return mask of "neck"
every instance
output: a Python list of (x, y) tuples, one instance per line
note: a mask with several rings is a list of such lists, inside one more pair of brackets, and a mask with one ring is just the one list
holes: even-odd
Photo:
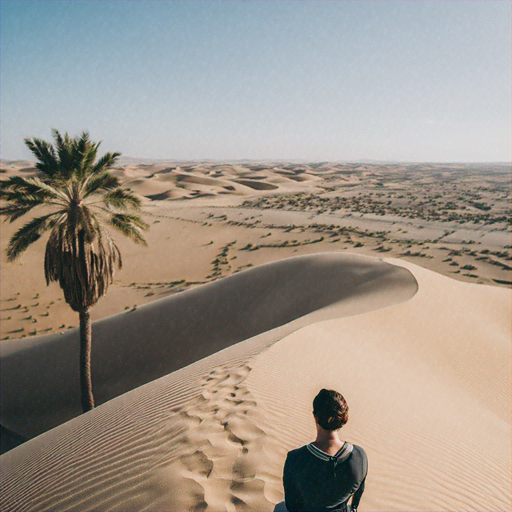
[(314, 444), (321, 448), (327, 446), (339, 446), (339, 448), (343, 444), (338, 435), (337, 431), (328, 431), (324, 429), (317, 425), (317, 436)]

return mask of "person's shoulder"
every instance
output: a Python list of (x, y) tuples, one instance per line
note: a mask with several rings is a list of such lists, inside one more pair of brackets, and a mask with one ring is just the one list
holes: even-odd
[(357, 453), (363, 457), (363, 458), (367, 458), (367, 456), (365, 450), (361, 447), (357, 445), (353, 444), (352, 447), (353, 447), (353, 451)]
[(293, 474), (297, 472), (298, 468), (303, 467), (306, 461), (307, 446), (301, 447), (290, 451), (287, 455), (284, 467), (284, 474), (287, 475)]
[(287, 459), (290, 460), (296, 460), (301, 458), (308, 453), (307, 446), (307, 445), (302, 446), (302, 447), (289, 451), (287, 455)]
[(351, 463), (357, 467), (361, 467), (365, 475), (368, 470), (368, 460), (367, 455), (363, 448), (357, 445), (353, 445), (352, 452), (352, 456), (350, 457)]

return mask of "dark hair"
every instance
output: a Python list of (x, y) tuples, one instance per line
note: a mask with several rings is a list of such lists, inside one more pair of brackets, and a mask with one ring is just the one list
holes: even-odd
[(343, 396), (339, 393), (333, 390), (322, 389), (318, 394), (313, 401), (313, 412), (319, 425), (325, 430), (331, 431), (339, 429), (348, 422), (348, 406)]

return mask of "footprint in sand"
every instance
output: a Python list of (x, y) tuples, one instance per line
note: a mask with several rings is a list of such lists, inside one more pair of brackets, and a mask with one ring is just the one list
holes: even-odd
[(174, 421), (163, 421), (163, 428), (157, 432), (165, 447), (152, 463), (154, 467), (161, 469), (165, 475), (173, 474), (175, 485), (187, 487), (194, 482), (194, 489), (203, 491), (196, 493), (194, 504), (188, 503), (187, 510), (203, 510), (207, 507), (213, 510), (225, 508), (226, 499), (230, 501), (234, 510), (272, 510), (273, 504), (265, 497), (280, 489), (279, 482), (268, 481), (268, 476), (258, 476), (259, 468), (267, 468), (274, 463), (267, 459), (267, 453), (276, 451), (271, 447), (262, 448), (269, 442), (273, 442), (262, 428), (255, 424), (257, 417), (256, 401), (243, 383), (252, 369), (244, 362), (212, 368), (200, 381), (200, 394), (185, 404), (172, 409), (168, 414)]
[(178, 458), (179, 462), (189, 471), (193, 473), (197, 473), (204, 476), (208, 478), (212, 471), (213, 467), (213, 461), (208, 458), (203, 451), (198, 450), (190, 455), (185, 455)]

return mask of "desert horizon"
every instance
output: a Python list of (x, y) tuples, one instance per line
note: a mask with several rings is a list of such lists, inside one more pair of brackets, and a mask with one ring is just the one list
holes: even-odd
[[(141, 198), (145, 215), (151, 226), (148, 236), (153, 247), (159, 242), (159, 258), (165, 254), (164, 240), (172, 240), (183, 231), (186, 236), (160, 268), (145, 269), (135, 277), (147, 252), (120, 240), (126, 263), (110, 289), (108, 300), (101, 300), (93, 311), (94, 318), (98, 319), (234, 272), (247, 267), (299, 253), (350, 249), (357, 254), (397, 256), (458, 280), (511, 287), (510, 223), (508, 200), (510, 185), (510, 167), (498, 165), (438, 164), (387, 165), (373, 164), (284, 164), (280, 166), (201, 163), (191, 163), (168, 167), (168, 163), (117, 165), (113, 171), (123, 184)], [(18, 338), (22, 336), (54, 332), (76, 326), (78, 321), (63, 302), (57, 284), (46, 287), (43, 281), (41, 256), (26, 253), (16, 264), (2, 264), (2, 302), (10, 305), (2, 316), (0, 338)], [(4, 164), (1, 169), (3, 178), (19, 172), (26, 176), (34, 175), (35, 169), (16, 163)], [(2, 244), (13, 234), (17, 224), (3, 224)], [(19, 284), (18, 271), (30, 276), (26, 289), (14, 291)], [(184, 254), (194, 249), (197, 261), (191, 262)], [(209, 232), (222, 237), (223, 243), (214, 243)], [(475, 190), (475, 182), (483, 183)], [(36, 300), (44, 292), (47, 297)], [(56, 326), (57, 316), (63, 320)]]

